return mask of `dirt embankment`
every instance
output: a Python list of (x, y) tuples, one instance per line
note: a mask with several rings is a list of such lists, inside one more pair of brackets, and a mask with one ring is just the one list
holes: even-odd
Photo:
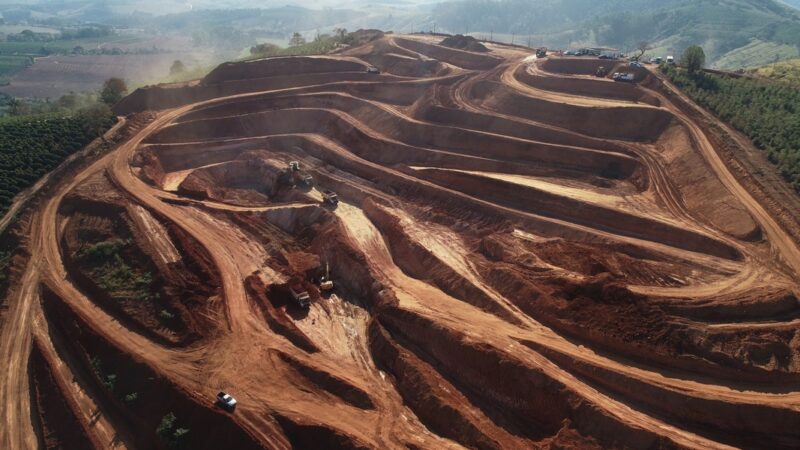
[(387, 307), (382, 310), (378, 320), (392, 337), (425, 361), (435, 366), (444, 377), (469, 397), (470, 401), (491, 417), (492, 421), (518, 436), (537, 441), (564, 434), (562, 428), (574, 428), (580, 433), (577, 444), (581, 447), (590, 446), (593, 438), (603, 446), (627, 446), (639, 448), (670, 445), (668, 441), (645, 431), (627, 426), (611, 419), (589, 402), (577, 399), (569, 389), (558, 381), (548, 377), (545, 373), (489, 345), (478, 342), (466, 335), (438, 324), (409, 311)]
[(610, 68), (618, 63), (614, 60), (604, 60), (596, 58), (586, 58), (552, 57), (543, 60), (540, 65), (543, 70), (553, 73), (571, 75), (589, 75), (594, 76), (600, 67)]
[[(257, 449), (266, 448), (238, 426), (227, 413), (210, 408), (208, 404), (200, 404), (177, 385), (146, 364), (137, 360), (126, 352), (112, 345), (89, 324), (85, 322), (52, 292), (45, 290), (43, 303), (46, 316), (50, 324), (63, 339), (72, 358), (81, 364), (81, 369), (93, 377), (98, 392), (102, 392), (128, 424), (130, 428), (143, 431), (134, 436), (136, 443), (143, 448), (166, 449), (174, 436), (159, 436), (155, 431), (170, 412), (177, 418), (176, 426), (190, 430), (179, 441), (188, 448), (215, 449), (231, 446), (244, 449)], [(125, 395), (136, 393), (134, 400), (125, 400)], [(108, 380), (113, 375), (113, 383)]]
[(438, 184), (458, 190), (471, 196), (516, 209), (558, 219), (569, 217), (576, 223), (622, 235), (663, 243), (670, 246), (726, 258), (737, 259), (741, 258), (741, 254), (734, 248), (725, 243), (707, 236), (644, 217), (626, 214), (617, 210), (597, 206), (530, 187), (463, 172), (429, 169), (422, 171), (424, 177)]
[(658, 138), (670, 123), (674, 120), (670, 113), (662, 109), (636, 106), (627, 107), (605, 106), (590, 107), (553, 102), (518, 93), (499, 83), (487, 81), (480, 81), (473, 87), (472, 92), (478, 102), (491, 110), (579, 132), (595, 137), (639, 141), (652, 141)]
[(418, 279), (428, 280), (445, 292), (459, 299), (516, 324), (520, 323), (518, 319), (477, 286), (437, 257), (432, 251), (416, 241), (410, 238), (403, 228), (398, 217), (371, 199), (366, 199), (362, 205), (364, 212), (387, 239), (395, 263), (407, 274)]
[(660, 106), (660, 100), (655, 96), (639, 88), (633, 83), (615, 82), (604, 79), (599, 80), (589, 79), (566, 79), (558, 77), (538, 76), (530, 73), (525, 66), (521, 66), (514, 71), (514, 77), (521, 82), (538, 89), (559, 92), (581, 96), (613, 99), (645, 103), (656, 107)]
[(478, 40), (471, 36), (460, 35), (449, 36), (442, 40), (439, 45), (452, 48), (474, 52), (482, 53), (489, 52), (489, 49), (479, 42)]
[[(361, 101), (332, 94), (318, 96), (279, 98), (240, 106), (244, 115), (228, 116), (231, 106), (223, 106), (215, 110), (205, 110), (203, 115), (218, 114), (222, 117), (180, 123), (153, 135), (150, 143), (170, 144), (188, 140), (202, 140), (230, 138), (234, 136), (255, 138), (269, 134), (288, 134), (309, 133), (322, 134), (347, 144), (352, 150), (368, 159), (386, 162), (403, 162), (409, 165), (425, 165), (426, 160), (448, 158), (448, 156), (432, 154), (431, 150), (519, 163), (526, 162), (603, 174), (607, 172), (619, 177), (629, 176), (637, 167), (637, 160), (620, 154), (585, 151), (571, 147), (562, 147), (462, 129), (408, 121)], [(377, 145), (382, 146), (405, 147), (404, 153), (375, 151)], [(321, 108), (331, 106), (347, 110), (349, 118)], [(385, 143), (386, 138), (401, 137), (407, 144)], [(565, 153), (569, 154), (569, 164), (565, 163)], [(276, 111), (281, 106), (293, 108)], [(372, 132), (367, 133), (363, 126), (369, 127)], [(353, 124), (353, 118), (363, 122)], [(463, 157), (451, 159), (456, 162)]]
[(444, 76), (451, 71), (446, 65), (435, 59), (426, 58), (416, 53), (395, 45), (392, 41), (381, 39), (370, 44), (347, 50), (341, 54), (359, 58), (378, 68), (382, 73), (386, 72), (395, 75), (407, 77)]
[(364, 71), (366, 67), (355, 60), (347, 60), (319, 57), (277, 57), (241, 62), (223, 63), (201, 80), (205, 84), (212, 84), (234, 80), (250, 79), (284, 75), (293, 75), (313, 73), (346, 72), (355, 72)]
[(501, 63), (502, 59), (479, 53), (465, 51), (428, 43), (416, 40), (403, 38), (394, 38), (394, 41), (401, 47), (426, 56), (464, 69), (473, 70), (485, 70), (493, 68)]
[(94, 442), (74, 413), (72, 407), (62, 393), (63, 388), (59, 386), (38, 344), (34, 342), (30, 358), (32, 389), (32, 397), (34, 401), (34, 409), (33, 414), (37, 414), (41, 431), (42, 447), (48, 450), (68, 448), (86, 448), (90, 446), (94, 448), (100, 448), (100, 443)]
[(286, 171), (287, 163), (276, 159), (270, 154), (266, 152), (255, 152), (251, 151), (240, 155), (233, 161), (222, 163), (192, 171), (178, 186), (178, 192), (188, 197), (203, 199), (210, 199), (234, 204), (247, 205), (259, 205), (268, 204), (278, 194), (281, 183), (288, 184)]

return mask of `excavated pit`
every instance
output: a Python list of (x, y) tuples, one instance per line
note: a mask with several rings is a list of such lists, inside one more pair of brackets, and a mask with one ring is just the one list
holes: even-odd
[[(17, 349), (16, 336), (34, 335), (29, 371), (31, 402), (43, 448), (88, 447), (115, 433), (138, 448), (483, 448), (795, 448), (800, 440), (796, 427), (800, 410), (800, 315), (797, 243), (772, 221), (770, 206), (743, 189), (713, 144), (715, 131), (686, 114), (654, 73), (642, 68), (633, 84), (594, 76), (600, 67), (619, 72), (623, 63), (591, 58), (533, 57), (523, 48), (431, 35), (399, 35), (366, 30), (356, 33), (358, 44), (319, 57), (280, 57), (222, 64), (200, 81), (140, 88), (113, 108), (119, 114), (145, 110), (162, 111), (133, 137), (62, 183), (16, 242), (25, 247), (9, 274), (23, 289), (8, 289), (25, 308), (7, 308), (3, 322), (27, 328), (4, 334)], [(214, 404), (220, 390), (239, 400), (233, 412)], [(103, 414), (98, 427), (85, 419), (91, 403)], [(171, 412), (176, 418), (171, 427), (160, 426)]]

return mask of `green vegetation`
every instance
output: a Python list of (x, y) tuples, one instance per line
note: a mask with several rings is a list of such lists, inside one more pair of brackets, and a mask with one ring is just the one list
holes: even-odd
[(705, 54), (702, 48), (696, 45), (692, 45), (685, 50), (681, 59), (681, 64), (691, 75), (701, 70), (705, 64)]
[(0, 213), (4, 213), (10, 205), (13, 197), (53, 169), (71, 154), (84, 147), (114, 123), (115, 119), (106, 106), (95, 105), (72, 113), (53, 113), (29, 116), (0, 118)]
[(110, 78), (104, 82), (100, 95), (102, 101), (110, 106), (113, 105), (121, 100), (127, 92), (127, 87), (125, 81), (119, 78)]
[(310, 42), (306, 42), (297, 32), (289, 47), (283, 48), (276, 45), (267, 43), (263, 44), (259, 44), (250, 48), (250, 53), (252, 57), (257, 58), (280, 56), (300, 56), (326, 54), (336, 49), (338, 44), (346, 44), (349, 35), (341, 36), (333, 36), (325, 34), (319, 36)]
[(33, 58), (29, 56), (9, 55), (0, 55), (0, 86), (8, 84), (13, 75), (29, 66), (33, 63)]
[(94, 374), (101, 383), (105, 389), (111, 393), (113, 393), (116, 386), (117, 375), (112, 373), (106, 374), (103, 367), (102, 361), (97, 356), (93, 356), (90, 360), (90, 365)]
[(685, 92), (697, 102), (714, 113), (750, 138), (757, 147), (765, 151), (769, 160), (778, 167), (784, 178), (800, 193), (800, 87), (789, 83), (744, 77), (738, 78), (698, 72), (690, 75), (686, 70), (664, 65), (662, 70), (676, 86)]
[(10, 251), (0, 250), (0, 285), (4, 285), (7, 281), (8, 277), (7, 270), (10, 264), (12, 255)]
[(183, 448), (185, 444), (185, 439), (190, 430), (185, 428), (178, 428), (176, 424), (176, 416), (171, 412), (164, 416), (156, 430), (157, 434), (168, 448), (177, 449)]
[(150, 272), (129, 266), (121, 256), (133, 245), (131, 240), (112, 239), (100, 242), (77, 251), (77, 260), (89, 269), (90, 276), (97, 284), (103, 290), (116, 300), (150, 300), (152, 296), (152, 290), (153, 276)]
[(795, 84), (800, 84), (800, 58), (797, 58), (789, 60), (764, 66), (750, 71), (751, 74), (775, 80), (783, 81)]

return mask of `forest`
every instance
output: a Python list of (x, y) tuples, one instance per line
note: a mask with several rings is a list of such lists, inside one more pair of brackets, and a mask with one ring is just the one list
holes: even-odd
[(800, 86), (794, 83), (746, 77), (736, 77), (699, 72), (691, 75), (685, 70), (670, 66), (663, 66), (662, 70), (676, 86), (692, 97), (695, 101), (715, 114), (751, 139), (755, 146), (765, 151), (769, 160), (778, 167), (784, 178), (800, 193)]
[(70, 155), (85, 146), (111, 126), (116, 120), (109, 110), (98, 105), (97, 107), (84, 109), (68, 115), (58, 114), (49, 114), (1, 118), (0, 123), (0, 213), (4, 214), (11, 204), (12, 199), (16, 194), (35, 183), (41, 177), (56, 167)]

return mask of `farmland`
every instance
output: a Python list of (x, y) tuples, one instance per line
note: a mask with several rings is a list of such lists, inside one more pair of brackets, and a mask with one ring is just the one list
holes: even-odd
[(122, 77), (131, 82), (148, 80), (168, 75), (170, 66), (175, 59), (192, 60), (192, 55), (172, 53), (137, 55), (75, 55), (71, 56), (57, 55), (37, 58), (36, 63), (26, 69), (13, 78), (8, 86), (2, 87), (0, 91), (18, 97), (56, 98), (71, 92), (81, 92), (97, 90), (105, 79), (112, 77)]
[(108, 128), (114, 121), (110, 114), (100, 118), (87, 114), (79, 113), (68, 117), (49, 115), (0, 119), (0, 212), (5, 212), (11, 202), (12, 197), (35, 182), (39, 178), (54, 168), (69, 155), (82, 148), (97, 136), (98, 129)]

